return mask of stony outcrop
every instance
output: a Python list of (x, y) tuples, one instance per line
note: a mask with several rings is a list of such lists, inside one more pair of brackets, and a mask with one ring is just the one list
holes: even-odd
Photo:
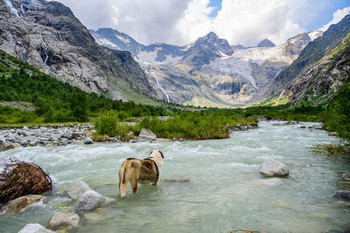
[(310, 42), (300, 53), (297, 59), (289, 66), (277, 75), (261, 92), (265, 97), (280, 93), (284, 96), (288, 97), (290, 101), (297, 101), (307, 97), (310, 101), (321, 95), (328, 97), (326, 93), (333, 93), (336, 89), (337, 84), (350, 74), (350, 67), (348, 57), (350, 53), (349, 49), (350, 15), (346, 15), (338, 24), (331, 25), (327, 31), (320, 37)]
[(19, 231), (18, 233), (54, 233), (54, 231), (49, 230), (42, 226), (42, 225), (35, 223), (37, 224), (33, 224), (31, 223), (32, 224), (27, 224), (24, 228)]
[(288, 176), (289, 174), (289, 168), (284, 164), (278, 161), (271, 159), (266, 159), (261, 165), (259, 169), (259, 173), (267, 177), (281, 177)]
[(79, 226), (79, 223), (80, 219), (78, 215), (73, 213), (69, 213), (57, 212), (50, 217), (48, 225), (50, 229), (57, 230), (69, 230), (71, 229)]
[(105, 197), (95, 191), (91, 190), (87, 190), (84, 194), (81, 195), (75, 208), (74, 209), (74, 213), (79, 212), (85, 210), (92, 210), (100, 207), (111, 202), (113, 200)]
[[(121, 99), (129, 99), (127, 92), (135, 93), (134, 89), (157, 97), (145, 74), (139, 65), (131, 56), (129, 52), (112, 50), (98, 45), (84, 25), (75, 17), (70, 9), (59, 2), (42, 0), (30, 1), (20, 1), (8, 0), (12, 5), (12, 13), (9, 6), (6, 5), (4, 1), (0, 1), (0, 49), (17, 58), (22, 60), (46, 73), (51, 74), (62, 80), (89, 92), (108, 93), (114, 98)], [(19, 12), (20, 14), (13, 13), (15, 11)]]

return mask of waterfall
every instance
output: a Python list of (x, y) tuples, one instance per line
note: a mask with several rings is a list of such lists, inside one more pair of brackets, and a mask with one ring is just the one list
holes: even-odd
[(170, 102), (170, 98), (168, 94), (166, 92), (161, 86), (159, 82), (159, 81), (156, 76), (149, 73), (146, 67), (145, 68), (143, 64), (140, 64), (144, 71), (149, 75), (153, 77), (156, 81), (157, 86), (159, 87), (162, 92), (163, 92), (167, 99), (167, 102)]
[(170, 100), (169, 96), (165, 91), (160, 85), (159, 81), (156, 76), (152, 75), (155, 79), (157, 84), (162, 91), (165, 95), (167, 99), (167, 102), (170, 102)]

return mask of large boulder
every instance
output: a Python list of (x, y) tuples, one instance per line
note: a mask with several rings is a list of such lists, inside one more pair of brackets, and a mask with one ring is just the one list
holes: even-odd
[(75, 213), (78, 212), (85, 210), (92, 210), (102, 206), (111, 202), (111, 199), (103, 196), (95, 191), (91, 190), (90, 190), (88, 191), (87, 191), (80, 197), (78, 202), (74, 210)]
[(49, 230), (43, 227), (42, 225), (38, 224), (27, 224), (23, 229), (18, 232), (19, 233), (54, 233), (54, 231)]
[(284, 164), (278, 161), (271, 159), (266, 159), (261, 165), (259, 171), (259, 173), (267, 177), (280, 177), (287, 176), (289, 175), (289, 171), (288, 167)]
[(144, 129), (141, 129), (139, 136), (141, 138), (150, 139), (148, 140), (153, 140), (157, 138), (156, 134), (154, 134), (151, 130), (143, 128)]
[(83, 193), (84, 194), (87, 191), (91, 190), (91, 189), (85, 182), (81, 181), (76, 181), (72, 183), (65, 191), (69, 196), (70, 198), (75, 199), (79, 199)]
[(79, 223), (80, 219), (78, 215), (74, 213), (68, 213), (56, 212), (50, 217), (48, 227), (54, 230), (61, 230), (63, 229), (68, 230), (79, 226)]
[(11, 201), (5, 205), (0, 208), (0, 212), (11, 213), (17, 213), (19, 212), (26, 207), (32, 204), (39, 202), (43, 197), (42, 195), (27, 195), (15, 199)]

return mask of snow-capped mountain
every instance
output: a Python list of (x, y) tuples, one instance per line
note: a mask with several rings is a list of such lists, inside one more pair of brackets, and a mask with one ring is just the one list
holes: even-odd
[(307, 33), (300, 34), (277, 46), (267, 38), (255, 47), (247, 48), (240, 45), (232, 46), (224, 39), (219, 38), (215, 33), (211, 32), (205, 36), (199, 38), (193, 43), (186, 46), (178, 46), (166, 44), (153, 44), (146, 46), (138, 43), (127, 35), (111, 29), (100, 29), (91, 32), (96, 42), (111, 48), (128, 50), (149, 75), (150, 78), (156, 80), (157, 84), (164, 92), (164, 99), (171, 102), (182, 103), (200, 98), (226, 106), (235, 106), (254, 102), (259, 95), (260, 90), (271, 82), (274, 77), (296, 59), (303, 48), (313, 39), (321, 35), (319, 31)]

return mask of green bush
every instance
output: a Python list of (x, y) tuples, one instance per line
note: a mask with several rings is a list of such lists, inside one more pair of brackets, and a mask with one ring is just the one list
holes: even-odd
[(146, 117), (136, 126), (134, 128), (136, 134), (139, 132), (141, 128), (148, 128), (159, 137), (164, 138), (173, 138), (200, 139), (218, 139), (227, 138), (229, 135), (229, 131), (233, 126), (238, 124), (257, 123), (256, 118), (243, 118), (239, 117), (228, 110), (221, 111), (212, 111), (190, 112), (183, 112), (175, 115), (167, 120), (162, 120), (155, 117)]

